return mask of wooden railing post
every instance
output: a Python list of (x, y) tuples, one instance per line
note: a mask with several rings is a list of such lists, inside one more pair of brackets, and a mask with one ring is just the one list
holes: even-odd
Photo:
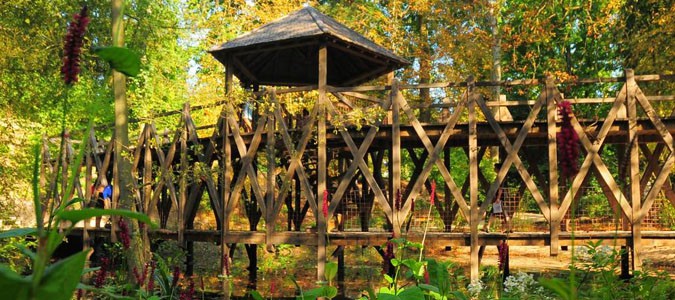
[(400, 127), (400, 108), (398, 82), (395, 78), (391, 83), (392, 117), (392, 122), (391, 126), (392, 134), (392, 146), (390, 150), (390, 168), (391, 172), (390, 177), (391, 182), (389, 194), (390, 199), (392, 199), (392, 216), (393, 232), (398, 238), (401, 234), (402, 219), (405, 217), (401, 214), (402, 202), (402, 196), (399, 198), (401, 192), (401, 150)]
[(641, 198), (639, 160), (639, 154), (637, 128), (637, 107), (635, 91), (636, 84), (634, 76), (634, 71), (631, 69), (625, 69), (626, 81), (626, 104), (628, 116), (628, 138), (629, 156), (630, 162), (629, 166), (630, 186), (630, 194), (632, 209), (631, 223), (632, 227), (631, 249), (633, 261), (633, 270), (641, 270), (641, 259), (640, 254), (642, 247), (641, 243), (642, 241), (641, 220), (640, 216), (641, 206)]
[(475, 98), (472, 92), (475, 83), (472, 75), (467, 80), (467, 102), (469, 123), (468, 134), (469, 163), (470, 209), (470, 271), (471, 283), (480, 279), (479, 266), (479, 249), (478, 226), (480, 221), (479, 217), (478, 196), (478, 154), (477, 131), (476, 108)]
[(317, 245), (317, 280), (321, 282), (325, 281), (326, 247), (326, 239), (327, 221), (322, 212), (323, 204), (319, 204), (319, 201), (323, 201), (323, 195), (327, 188), (327, 180), (326, 123), (327, 79), (327, 47), (322, 44), (318, 54), (319, 63), (318, 78), (318, 91), (319, 95), (318, 102), (318, 116), (317, 120), (318, 124), (317, 137), (317, 167), (318, 180), (316, 197), (317, 201)]
[(548, 147), (549, 171), (549, 189), (548, 193), (549, 197), (550, 213), (550, 256), (557, 256), (559, 251), (559, 235), (562, 216), (560, 216), (558, 211), (559, 205), (559, 182), (557, 148), (557, 126), (556, 122), (557, 112), (557, 104), (554, 95), (558, 92), (554, 82), (553, 77), (549, 75), (546, 79), (546, 84), (545, 89), (547, 105), (547, 125)]

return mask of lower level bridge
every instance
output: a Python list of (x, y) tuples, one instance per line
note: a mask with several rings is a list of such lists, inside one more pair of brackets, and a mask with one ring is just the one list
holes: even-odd
[[(245, 244), (251, 270), (256, 270), (256, 244), (272, 251), (276, 245), (286, 244), (316, 247), (317, 276), (321, 279), (331, 250), (355, 246), (381, 246), (394, 236), (420, 242), (426, 234), (425, 248), (469, 246), (471, 277), (478, 276), (481, 248), (505, 240), (511, 245), (548, 247), (553, 257), (574, 240), (596, 241), (624, 247), (630, 252), (623, 264), (640, 269), (642, 245), (675, 238), (673, 215), (675, 200), (670, 174), (675, 160), (673, 140), (675, 118), (671, 117), (673, 96), (647, 96), (651, 82), (671, 78), (657, 75), (635, 76), (628, 70), (625, 77), (582, 82), (613, 84), (614, 98), (565, 98), (555, 80), (516, 82), (474, 82), (404, 85), (395, 80), (384, 86), (271, 89), (252, 93), (250, 99), (235, 107), (224, 100), (223, 112), (214, 126), (197, 127), (187, 104), (181, 112), (177, 131), (159, 134), (153, 123), (144, 125), (132, 152), (132, 189), (139, 210), (151, 216), (161, 227), (147, 232), (153, 238), (178, 240), (190, 252), (194, 242), (215, 242), (221, 245), (221, 258), (245, 259), (231, 256), (233, 246)], [(90, 149), (82, 169), (93, 184), (116, 183), (111, 143), (99, 141), (93, 129), (81, 144)], [(528, 89), (538, 94), (535, 100), (513, 100), (490, 96), (489, 85)], [(106, 236), (117, 230), (114, 221), (110, 229), (86, 227), (78, 231), (87, 237)], [(91, 191), (78, 185), (79, 191), (85, 199), (91, 198)], [(428, 102), (421, 98), (421, 89), (434, 97)], [(560, 113), (567, 102), (573, 110)], [(338, 262), (345, 261), (337, 250)], [(116, 193), (111, 202), (117, 205)]]

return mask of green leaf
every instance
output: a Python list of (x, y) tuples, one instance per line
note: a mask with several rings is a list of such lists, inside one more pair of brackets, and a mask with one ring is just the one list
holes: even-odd
[(326, 279), (330, 282), (334, 279), (337, 273), (337, 269), (338, 269), (337, 263), (333, 262), (327, 262), (325, 266), (325, 275)]
[(467, 300), (469, 299), (465, 294), (460, 291), (454, 291), (450, 293), (457, 299), (462, 300)]
[(4, 265), (0, 265), (0, 291), (2, 291), (3, 297), (5, 299), (14, 299), (19, 300), (28, 299), (30, 291), (31, 286), (31, 282), (29, 278), (21, 276), (10, 269)]
[(336, 296), (337, 294), (337, 290), (335, 287), (329, 286), (324, 286), (312, 289), (311, 289), (305, 292), (304, 293), (304, 299), (313, 299), (321, 297), (325, 297), (330, 299)]
[(438, 293), (439, 291), (438, 287), (432, 285), (426, 284), (419, 284), (419, 287), (423, 290)]
[(264, 299), (260, 293), (258, 291), (252, 290), (253, 291), (249, 291), (249, 295), (255, 300), (264, 300)]
[(88, 219), (93, 217), (104, 216), (120, 216), (138, 220), (145, 223), (150, 225), (153, 229), (157, 227), (157, 225), (153, 223), (147, 215), (140, 213), (127, 210), (117, 209), (107, 209), (85, 208), (86, 209), (72, 210), (68, 210), (59, 212), (56, 216), (60, 219), (70, 221), (74, 224), (82, 220)]
[(71, 199), (66, 205), (66, 207), (68, 207), (77, 203), (81, 203), (85, 201), (85, 199), (79, 198), (73, 198), (75, 199)]
[(93, 52), (110, 64), (112, 68), (128, 76), (134, 77), (140, 73), (140, 68), (141, 64), (139, 55), (127, 48), (110, 46), (108, 47), (100, 47), (94, 48)]
[(559, 296), (563, 299), (567, 300), (572, 298), (571, 289), (567, 282), (557, 278), (552, 279), (548, 279), (542, 278), (539, 283), (545, 288), (553, 292)]
[(401, 299), (407, 299), (411, 300), (424, 299), (424, 294), (422, 290), (418, 287), (416, 286), (412, 286), (414, 287), (407, 288), (402, 291), (397, 296)]
[(70, 256), (48, 267), (45, 272), (35, 296), (36, 299), (63, 300), (67, 300), (71, 299), (75, 290), (79, 283), (86, 259), (89, 254), (90, 250), (86, 250)]
[(13, 229), (6, 231), (0, 232), (0, 239), (1, 239), (24, 236), (28, 235), (32, 235), (36, 233), (36, 228), (15, 228), (17, 229)]
[(384, 274), (384, 279), (390, 284), (392, 284), (394, 281), (392, 277), (387, 274)]
[(391, 263), (394, 267), (398, 267), (401, 263), (402, 262), (398, 259), (394, 258), (392, 258), (390, 262), (391, 262)]

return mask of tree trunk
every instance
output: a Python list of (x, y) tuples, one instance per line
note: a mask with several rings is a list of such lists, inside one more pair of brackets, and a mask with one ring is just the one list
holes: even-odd
[[(118, 193), (119, 205), (120, 209), (137, 210), (132, 197), (131, 188), (131, 163), (130, 159), (131, 155), (126, 155), (129, 148), (128, 123), (128, 111), (126, 95), (126, 76), (123, 74), (113, 69), (113, 81), (115, 125), (115, 143), (114, 147), (115, 157), (115, 162), (118, 171), (117, 175), (114, 179), (114, 192)], [(130, 247), (127, 252), (127, 259), (129, 275), (128, 277), (130, 281), (134, 281), (133, 270), (142, 270), (143, 266), (149, 255), (149, 245), (147, 236), (141, 236), (138, 224), (136, 221), (125, 220), (129, 228), (131, 240)], [(124, 27), (123, 12), (124, 8), (123, 0), (112, 0), (112, 38), (113, 46), (124, 47)]]

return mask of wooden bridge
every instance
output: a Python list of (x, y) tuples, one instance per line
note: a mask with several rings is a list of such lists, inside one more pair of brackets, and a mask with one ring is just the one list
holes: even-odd
[[(145, 124), (133, 148), (132, 191), (139, 211), (147, 213), (162, 226), (149, 235), (177, 240), (190, 250), (193, 241), (215, 241), (222, 245), (222, 262), (234, 245), (245, 243), (252, 270), (256, 270), (256, 245), (292, 244), (317, 247), (317, 277), (322, 280), (328, 248), (362, 245), (381, 246), (394, 235), (421, 241), (422, 231), (406, 229), (415, 213), (414, 202), (433, 210), (438, 226), (426, 236), (431, 244), (467, 246), (471, 248), (471, 278), (479, 277), (479, 248), (507, 238), (512, 245), (548, 246), (553, 256), (572, 239), (615, 241), (631, 250), (630, 265), (639, 270), (642, 242), (675, 237), (675, 231), (646, 230), (644, 221), (658, 197), (663, 194), (671, 206), (675, 203), (670, 177), (675, 157), (673, 138), (675, 119), (671, 115), (673, 96), (643, 93), (644, 84), (655, 90), (654, 83), (674, 80), (672, 75), (635, 75), (627, 69), (624, 77), (557, 82), (553, 79), (488, 82), (469, 80), (453, 83), (407, 84), (394, 80), (391, 71), (406, 63), (352, 39), (327, 33), (312, 40), (297, 38), (256, 47), (245, 43), (213, 50), (214, 55), (226, 65), (227, 90), (231, 90), (234, 74), (250, 92), (243, 98), (229, 97), (221, 102), (222, 112), (214, 125), (199, 127), (192, 118), (189, 104), (175, 115), (179, 125), (175, 131), (161, 133), (153, 123)], [(482, 230), (493, 200), (508, 178), (518, 180), (518, 193), (532, 198), (544, 225), (535, 231), (486, 232)], [(620, 230), (562, 231), (574, 206), (593, 177), (601, 188)], [(572, 117), (572, 125), (581, 143), (580, 171), (570, 179), (559, 176), (557, 136), (560, 125), (557, 104), (569, 100), (577, 111), (598, 110), (594, 118)], [(88, 150), (82, 170), (87, 183), (115, 182), (113, 141), (101, 141), (100, 132), (90, 131), (79, 145)], [(262, 66), (270, 66), (290, 49), (315, 53), (314, 64), (281, 76), (287, 80), (273, 80)], [(565, 98), (558, 87), (573, 89), (592, 84), (614, 84), (615, 97)], [(194, 229), (201, 199), (207, 195), (216, 221), (212, 230)], [(534, 100), (489, 99), (494, 87), (538, 92)], [(355, 75), (330, 75), (335, 56), (357, 69), (374, 70), (354, 81)], [(384, 86), (349, 86), (383, 74), (390, 74)], [(344, 230), (344, 217), (351, 206), (361, 226)], [(426, 204), (434, 176), (441, 178), (434, 207)], [(54, 162), (45, 143), (43, 173), (47, 179)], [(106, 235), (117, 230), (83, 228), (87, 235)], [(478, 166), (497, 162), (502, 163), (492, 176)], [(76, 183), (76, 192), (85, 199), (91, 199), (91, 191)], [(72, 142), (67, 140), (68, 150), (62, 159), (66, 165), (72, 156)], [(420, 102), (422, 93), (436, 100), (430, 106)], [(372, 221), (380, 215), (385, 225), (374, 229)], [(341, 220), (334, 231), (327, 228), (339, 214)], [(294, 85), (298, 87), (276, 89), (274, 85)], [(615, 156), (603, 155), (610, 147)], [(253, 61), (269, 59), (272, 64)]]

